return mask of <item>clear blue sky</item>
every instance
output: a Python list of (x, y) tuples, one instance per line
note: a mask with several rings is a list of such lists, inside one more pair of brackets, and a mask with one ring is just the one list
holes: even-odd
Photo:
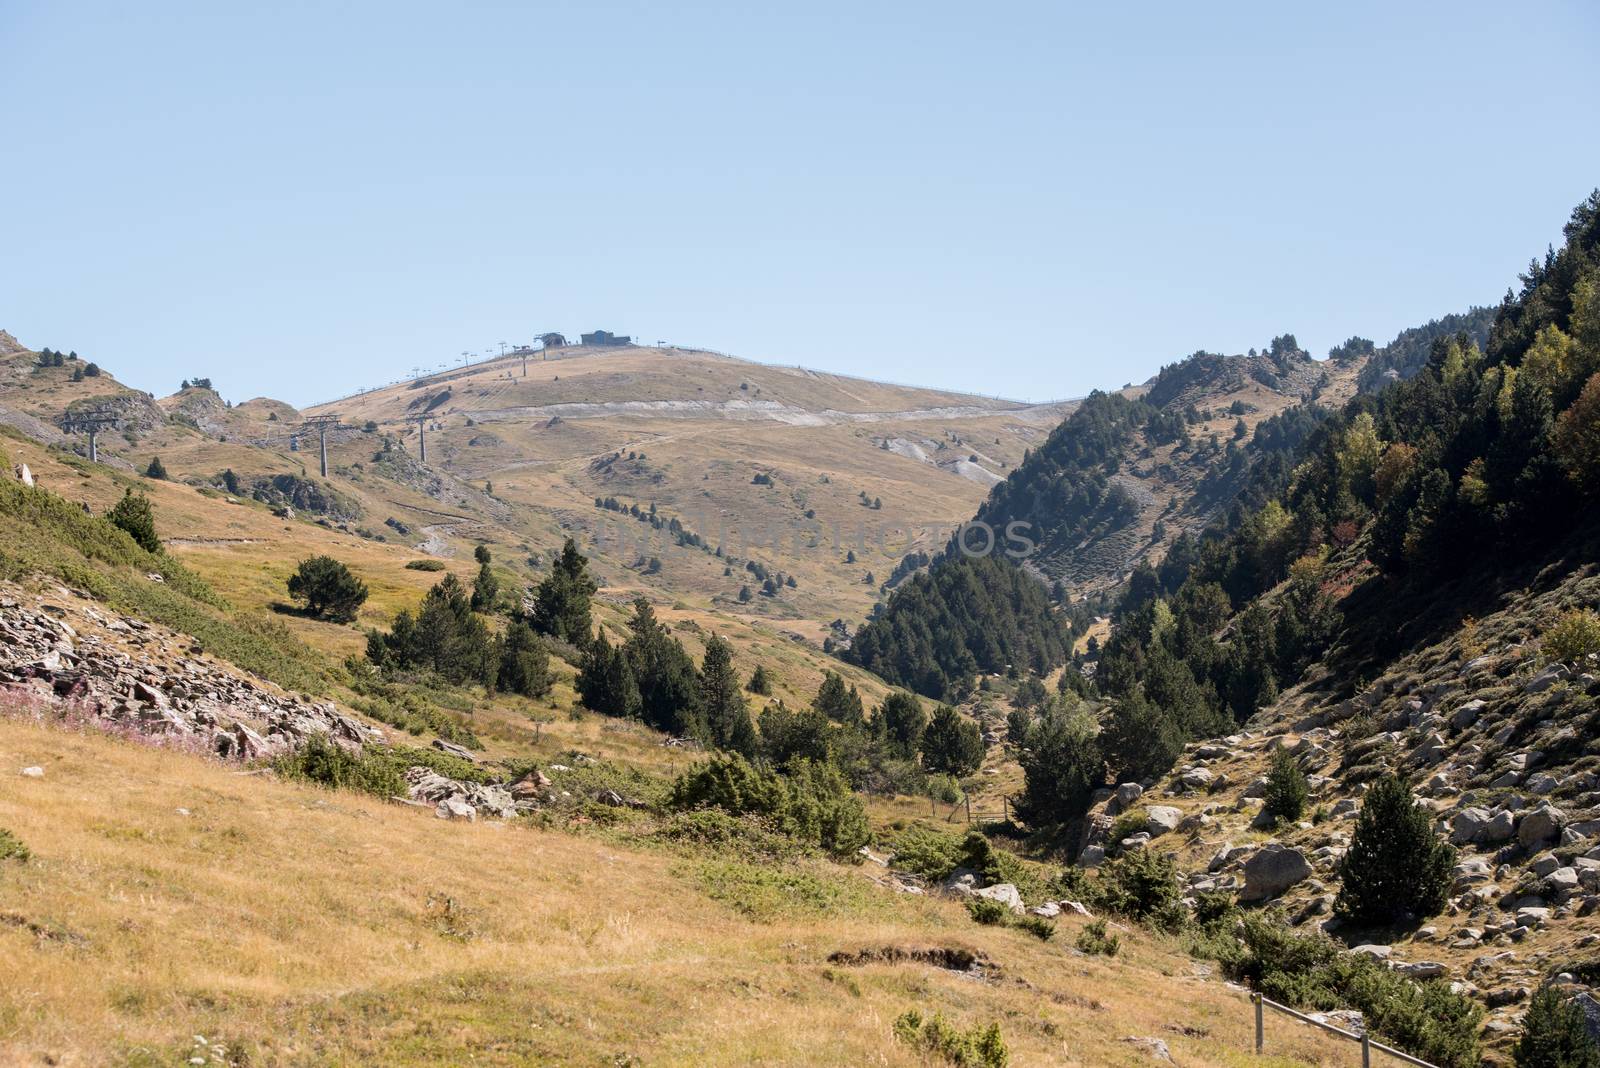
[(158, 395), (190, 375), (210, 375), (231, 400), (266, 394), (304, 404), (542, 331), (605, 328), (778, 362), (1042, 400), (1124, 383), (1198, 348), (1237, 352), (1289, 330), (1318, 355), (1354, 332), (1384, 341), (1400, 328), (1498, 297), (1600, 179), (1600, 8), (1591, 3), (1289, 4), (844, 3), (230, 4), (0, 3), (0, 323), (33, 347), (75, 349)]

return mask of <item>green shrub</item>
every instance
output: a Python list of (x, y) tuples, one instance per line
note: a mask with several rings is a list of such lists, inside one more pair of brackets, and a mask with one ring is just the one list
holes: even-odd
[(486, 784), (498, 781), (499, 777), (491, 768), (431, 747), (393, 746), (386, 750), (386, 755), (402, 769), (417, 766), (427, 767), (441, 775), (459, 781)]
[(406, 786), (400, 763), (388, 752), (372, 747), (359, 754), (349, 751), (319, 734), (311, 734), (300, 747), (275, 759), (271, 765), (277, 773), (286, 778), (315, 783), (326, 787), (358, 790), (382, 797), (405, 796)]
[(1280, 748), (1274, 753), (1265, 792), (1264, 810), (1278, 822), (1292, 823), (1299, 820), (1304, 812), (1309, 794), (1309, 788), (1306, 775), (1286, 749)]
[(1407, 917), (1420, 918), (1438, 914), (1446, 905), (1456, 851), (1438, 837), (1429, 810), (1415, 803), (1407, 786), (1391, 773), (1376, 781), (1365, 796), (1349, 850), (1340, 863), (1341, 888), (1335, 905), (1336, 915), (1361, 925), (1387, 925)]
[(1589, 1037), (1583, 1010), (1560, 991), (1552, 987), (1545, 987), (1535, 994), (1522, 1020), (1523, 1031), (1512, 1052), (1516, 1068), (1600, 1068), (1600, 1050)]
[(430, 732), (447, 741), (475, 750), (483, 748), (482, 743), (473, 732), (446, 712), (435, 706), (424, 692), (424, 688), (385, 682), (371, 663), (363, 657), (351, 656), (343, 663), (350, 686), (359, 696), (350, 701), (351, 706), (372, 718), (417, 736)]
[(8, 830), (0, 827), (0, 861), (11, 859), (21, 862), (25, 862), (31, 858), (31, 852), (24, 843)]
[(1056, 933), (1056, 925), (1047, 918), (1036, 916), (1023, 916), (1015, 919), (1012, 925), (1017, 928), (1026, 932), (1043, 941), (1050, 941)]
[(655, 839), (726, 857), (730, 854), (748, 860), (782, 861), (803, 855), (804, 847), (793, 838), (773, 829), (766, 821), (754, 816), (733, 816), (718, 809), (703, 809), (673, 814), (651, 834)]
[(1600, 655), (1600, 615), (1589, 609), (1567, 611), (1550, 627), (1542, 635), (1542, 649), (1545, 660), (1553, 662), (1570, 663), (1586, 661), (1591, 656)]
[(910, 829), (894, 840), (891, 847), (894, 867), (921, 876), (932, 882), (941, 882), (965, 862), (962, 839), (919, 827)]
[[(645, 772), (634, 766), (615, 762), (584, 759), (573, 750), (562, 755), (561, 763), (571, 766), (565, 771), (551, 771), (550, 776), (559, 788), (572, 795), (572, 804), (593, 816), (602, 811), (615, 814), (617, 809), (595, 803), (590, 800), (609, 790), (649, 810), (660, 810), (667, 806), (672, 785), (662, 778)], [(507, 761), (510, 777), (513, 781), (539, 765), (537, 761)]]
[(1145, 808), (1139, 807), (1123, 813), (1116, 819), (1107, 835), (1107, 841), (1113, 850), (1117, 849), (1123, 840), (1134, 835), (1147, 830), (1149, 822), (1148, 814)]
[(668, 803), (677, 810), (714, 807), (735, 815), (752, 814), (767, 818), (786, 833), (814, 843), (838, 857), (854, 854), (870, 838), (864, 807), (834, 766), (801, 759), (791, 763), (786, 775), (754, 766), (737, 754), (722, 754), (688, 770), (674, 783)]
[(1120, 939), (1117, 935), (1108, 933), (1106, 921), (1102, 919), (1091, 922), (1081, 930), (1076, 941), (1076, 948), (1089, 955), (1115, 956), (1120, 950)]
[(439, 572), (445, 570), (446, 566), (442, 561), (431, 559), (419, 559), (407, 562), (404, 566), (405, 569), (424, 572)]
[(927, 1020), (913, 1009), (896, 1019), (892, 1029), (898, 1039), (920, 1052), (940, 1057), (959, 1068), (1004, 1068), (1009, 1062), (1009, 1053), (997, 1023), (965, 1030), (947, 1021), (940, 1013)]
[(974, 922), (987, 926), (999, 926), (1006, 925), (1013, 915), (1011, 909), (1000, 902), (982, 897), (971, 897), (966, 899), (966, 908)]
[(1148, 849), (1137, 849), (1106, 863), (1101, 870), (1101, 901), (1104, 906), (1130, 919), (1165, 929), (1176, 930), (1184, 920), (1178, 874), (1174, 863)]

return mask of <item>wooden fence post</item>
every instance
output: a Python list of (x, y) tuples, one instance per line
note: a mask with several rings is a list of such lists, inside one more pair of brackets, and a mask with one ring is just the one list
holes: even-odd
[(1255, 1007), (1255, 1050), (1257, 1054), (1262, 1054), (1264, 1046), (1264, 1006), (1263, 995), (1258, 992), (1252, 995)]

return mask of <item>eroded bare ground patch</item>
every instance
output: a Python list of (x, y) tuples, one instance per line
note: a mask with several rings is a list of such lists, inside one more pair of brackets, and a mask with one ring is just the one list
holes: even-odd
[(57, 925), (41, 923), (14, 912), (0, 912), (0, 925), (26, 930), (42, 943), (54, 943), (77, 947), (86, 946), (89, 940), (82, 935)]
[(861, 966), (873, 964), (919, 963), (942, 969), (988, 979), (998, 978), (1001, 967), (985, 954), (968, 948), (950, 946), (885, 944), (852, 950), (839, 950), (828, 957), (829, 963), (845, 966)]

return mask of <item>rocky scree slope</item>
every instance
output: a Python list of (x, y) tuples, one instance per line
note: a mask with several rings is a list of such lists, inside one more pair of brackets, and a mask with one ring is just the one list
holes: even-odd
[[(1489, 1006), (1489, 1036), (1514, 1035), (1522, 1005), (1545, 981), (1562, 980), (1584, 994), (1600, 976), (1600, 664), (1549, 662), (1536, 635), (1565, 609), (1600, 599), (1600, 565), (1586, 565), (1540, 591), (1509, 594), (1500, 611), (1398, 659), (1355, 696), (1336, 701), (1304, 684), (1291, 690), (1232, 736), (1190, 744), (1171, 773), (1150, 784), (1129, 783), (1099, 795), (1087, 821), (1078, 861), (1091, 866), (1117, 850), (1148, 848), (1172, 855), (1186, 871), (1190, 896), (1212, 890), (1233, 891), (1242, 902), (1279, 907), (1298, 928), (1323, 931), (1415, 978), (1445, 977)], [(1447, 912), (1405, 932), (1366, 932), (1343, 929), (1332, 914), (1342, 859), (1368, 783), (1390, 770), (1406, 774), (1458, 854)], [(1309, 778), (1308, 819), (1277, 827), (1261, 808), (1271, 755), (1285, 747)], [(1120, 842), (1108, 841), (1114, 826), (1135, 823), (1143, 815), (1142, 829)]]
[[(291, 694), (205, 654), (192, 638), (132, 616), (114, 613), (63, 588), (47, 595), (32, 595), (10, 585), (0, 585), (0, 713), (45, 717), (150, 744), (208, 754), (222, 760), (246, 764), (272, 760), (319, 738), (357, 752), (387, 744), (386, 732), (334, 702)], [(457, 780), (423, 764), (407, 767), (405, 801), (432, 808), (440, 818), (472, 821), (482, 816), (503, 819), (534, 810), (553, 798), (551, 781), (538, 770), (529, 770), (513, 781), (494, 782), (489, 775)], [(432, 749), (477, 766), (478, 757), (457, 745), (435, 738)]]

